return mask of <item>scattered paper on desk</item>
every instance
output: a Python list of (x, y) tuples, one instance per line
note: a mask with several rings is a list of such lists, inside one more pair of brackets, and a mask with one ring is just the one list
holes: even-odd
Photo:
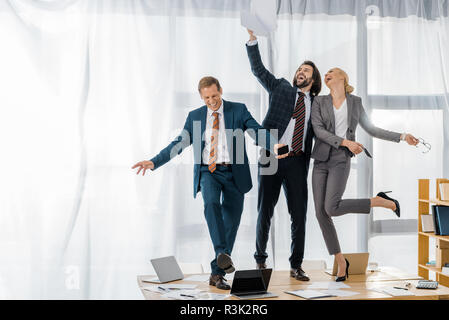
[(269, 36), (271, 32), (275, 30), (277, 26), (277, 15), (276, 10), (277, 0), (266, 0), (262, 1), (258, 0), (252, 0), (250, 4), (250, 11), (241, 11), (241, 25), (253, 31), (256, 36)]
[(157, 285), (153, 285), (149, 286), (143, 286), (143, 290), (144, 290), (157, 293), (163, 293), (164, 291), (160, 289), (159, 289)]
[(153, 282), (153, 283), (158, 281), (159, 280), (158, 277), (152, 276), (148, 276), (146, 277), (142, 277), (141, 280), (143, 282)]
[(308, 285), (307, 289), (325, 289), (334, 290), (339, 289), (350, 288), (350, 286), (342, 282), (328, 281), (317, 281), (319, 282), (314, 282), (310, 285)]
[(394, 287), (383, 286), (385, 287), (380, 287), (372, 288), (371, 290), (378, 292), (387, 294), (393, 296), (414, 296), (415, 294), (409, 290), (400, 289), (392, 288)]
[(199, 290), (171, 290), (161, 296), (164, 298), (168, 298), (182, 300), (191, 300), (198, 299), (199, 295), (201, 291)]
[(307, 299), (312, 299), (328, 297), (332, 297), (334, 295), (328, 294), (329, 293), (313, 290), (296, 290), (294, 291), (286, 291), (284, 292), (290, 294), (294, 295)]
[(199, 295), (198, 299), (203, 300), (223, 300), (231, 296), (229, 295), (231, 294), (221, 294), (206, 292), (204, 292)]
[(357, 295), (360, 293), (358, 292), (357, 292), (346, 290), (327, 290), (323, 291), (326, 292), (328, 294), (339, 297), (347, 297)]
[(164, 289), (177, 290), (191, 290), (196, 288), (197, 286), (198, 285), (188, 284), (161, 284), (157, 286)]
[(206, 274), (201, 274), (199, 275), (193, 275), (183, 279), (185, 281), (201, 282), (205, 282), (209, 280), (210, 275)]

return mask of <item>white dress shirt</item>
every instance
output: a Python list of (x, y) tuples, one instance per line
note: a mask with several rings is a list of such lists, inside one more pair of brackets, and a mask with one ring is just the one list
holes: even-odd
[[(291, 118), (289, 123), (284, 133), (279, 141), (280, 144), (284, 144), (289, 146), (289, 150), (293, 152), (292, 143), (296, 119)], [(306, 110), (304, 127), (303, 136), (302, 151), (305, 152), (305, 144), (308, 125), (311, 113), (311, 105), (310, 92), (305, 92), (304, 101)], [(296, 96), (295, 103), (295, 107), (298, 97), (299, 88)]]
[(346, 98), (343, 103), (338, 110), (334, 105), (333, 108), (335, 119), (335, 134), (340, 137), (344, 139), (346, 139), (346, 133), (348, 129), (348, 112)]
[(209, 108), (207, 110), (206, 126), (204, 136), (205, 134), (205, 145), (202, 156), (204, 166), (209, 164), (211, 143), (212, 131), (214, 119), (213, 112), (218, 112), (219, 128), (218, 136), (217, 153), (217, 158), (216, 163), (230, 163), (230, 158), (227, 145), (227, 141), (225, 131), (225, 125), (223, 109), (223, 100), (221, 105), (217, 111), (214, 111)]

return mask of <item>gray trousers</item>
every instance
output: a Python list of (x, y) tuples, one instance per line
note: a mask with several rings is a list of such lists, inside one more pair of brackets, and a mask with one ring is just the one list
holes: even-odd
[(348, 150), (340, 147), (339, 149), (332, 148), (328, 161), (314, 161), (314, 166), (312, 176), (312, 183), (314, 203), (317, 217), (329, 254), (333, 255), (341, 252), (336, 230), (331, 217), (340, 216), (349, 213), (357, 213), (370, 214), (370, 199), (341, 199), (345, 190), (350, 171), (350, 154)]

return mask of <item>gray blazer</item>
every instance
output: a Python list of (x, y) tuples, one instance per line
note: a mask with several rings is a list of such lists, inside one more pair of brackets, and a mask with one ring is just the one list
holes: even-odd
[[(330, 153), (331, 147), (338, 149), (344, 139), (335, 135), (335, 118), (333, 108), (332, 98), (330, 94), (326, 96), (316, 96), (313, 102), (311, 114), (311, 120), (316, 139), (314, 147), (311, 156), (314, 159), (321, 161), (327, 161)], [(397, 142), (400, 142), (400, 133), (384, 130), (374, 126), (364, 110), (360, 97), (349, 94), (346, 97), (348, 112), (348, 129), (346, 133), (346, 139), (355, 141), (355, 134), (356, 128), (359, 123), (366, 132), (372, 136), (380, 139)]]

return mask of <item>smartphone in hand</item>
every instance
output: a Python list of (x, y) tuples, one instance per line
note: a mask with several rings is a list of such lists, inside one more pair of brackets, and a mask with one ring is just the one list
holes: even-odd
[(278, 155), (283, 155), (288, 153), (289, 152), (289, 148), (288, 145), (286, 145), (278, 149)]

